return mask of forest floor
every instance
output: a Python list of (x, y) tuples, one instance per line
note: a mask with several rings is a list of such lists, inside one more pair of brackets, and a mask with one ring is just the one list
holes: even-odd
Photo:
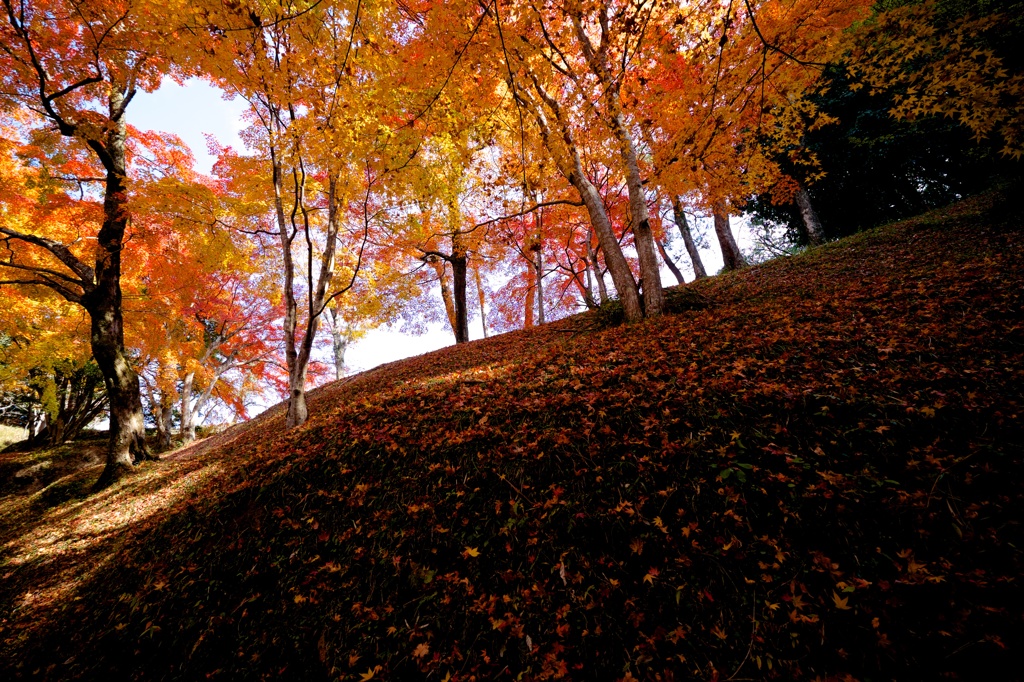
[(1024, 640), (1024, 431), (1020, 426), (1024, 385), (1024, 226), (1009, 197), (991, 194), (794, 256), (700, 282), (673, 293), (673, 314), (643, 324), (610, 326), (611, 314), (588, 314), (387, 365), (312, 392), (308, 425), (285, 432), (281, 408), (167, 456), (99, 494), (86, 494), (99, 469), (84, 467), (39, 489), (0, 490), (0, 679), (397, 679), (881, 679), (988, 678), (1018, 667)]

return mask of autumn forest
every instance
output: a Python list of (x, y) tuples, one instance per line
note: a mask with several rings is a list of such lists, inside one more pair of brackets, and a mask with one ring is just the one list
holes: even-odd
[[(0, 660), (4, 679), (440, 679), (969, 679), (992, 677), (1024, 643), (1021, 524), (1024, 244), (1019, 209), (1024, 133), (1024, 6), (1014, 0), (376, 1), (0, 0)], [(245, 107), (240, 148), (208, 136), (209, 174), (176, 134), (133, 126), (133, 103), (165, 84), (203, 81)], [(440, 324), (450, 333), (452, 347), (351, 375), (345, 353), (374, 328), (417, 334)]]

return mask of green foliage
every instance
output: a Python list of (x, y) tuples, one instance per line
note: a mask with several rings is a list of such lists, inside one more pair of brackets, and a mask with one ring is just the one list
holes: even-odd
[[(56, 559), (38, 560), (32, 579), (58, 575), (70, 598), (26, 607), (22, 595), (40, 590), (21, 570), (0, 587), (0, 608), (14, 615), (0, 624), (0, 675), (57, 679), (261, 679), (493, 679), (598, 678), (933, 679), (1010, 669), (1021, 646), (1024, 436), (1019, 417), (1024, 394), (1024, 331), (1018, 322), (1024, 295), (1024, 225), (988, 226), (991, 200), (982, 200), (699, 284), (696, 290), (714, 306), (631, 326), (600, 329), (588, 315), (384, 366), (311, 393), (311, 421), (285, 433), (281, 408), (215, 438), (203, 456), (168, 459), (148, 470), (165, 476), (109, 493), (136, 510), (138, 525), (118, 535), (117, 560), (100, 564), (105, 545), (78, 560), (77, 574)], [(72, 538), (77, 506), (54, 510)], [(35, 538), (58, 528), (24, 522)], [(106, 497), (77, 504), (94, 511), (113, 501)]]
[[(847, 71), (845, 63), (827, 67), (817, 92), (809, 98), (823, 115), (836, 119), (834, 123), (807, 131), (801, 150), (791, 150), (799, 159), (812, 154), (820, 163), (824, 176), (806, 187), (828, 237), (834, 239), (943, 206), (988, 188), (998, 179), (1020, 177), (1024, 171), (1023, 163), (1000, 154), (1001, 140), (994, 134), (983, 140), (972, 139), (972, 132), (952, 118), (926, 117), (900, 120), (891, 114), (897, 103), (896, 93), (885, 91), (873, 93)], [(936, 3), (935, 19), (939, 36), (949, 32), (948, 27), (971, 17), (985, 17), (999, 12), (1002, 18), (986, 33), (975, 48), (993, 50), (1009, 73), (1024, 72), (1024, 5), (1018, 0), (949, 0)], [(787, 227), (789, 241), (806, 246), (807, 239), (797, 207), (791, 203), (774, 204), (771, 192), (753, 198), (747, 208), (754, 223)], [(785, 171), (803, 183), (802, 170), (788, 159), (779, 159)], [(879, 11), (918, 3), (898, 1), (878, 4)]]

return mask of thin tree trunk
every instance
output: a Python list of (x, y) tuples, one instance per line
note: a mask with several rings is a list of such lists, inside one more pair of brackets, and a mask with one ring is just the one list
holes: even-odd
[[(654, 317), (662, 314), (664, 307), (664, 295), (653, 233), (649, 221), (649, 215), (634, 142), (621, 112), (617, 112), (612, 116), (613, 130), (619, 142), (623, 159), (627, 169), (627, 184), (630, 200), (631, 227), (634, 237), (634, 243), (639, 259), (641, 280), (643, 284), (643, 294), (644, 312), (647, 317)], [(608, 100), (613, 102), (613, 97), (609, 95)], [(619, 102), (615, 101), (616, 109)]]
[(680, 285), (685, 284), (684, 278), (681, 272), (670, 257), (663, 242), (659, 240), (656, 242), (662, 258)]
[(587, 309), (594, 309), (598, 307), (593, 295), (590, 269), (585, 258), (582, 261), (585, 268), (581, 271), (573, 271), (572, 280), (580, 292)]
[(724, 207), (719, 206), (714, 209), (714, 225), (723, 256), (724, 269), (733, 270), (747, 265), (745, 260), (737, 245), (730, 228), (728, 214)]
[(283, 203), (283, 168), (274, 144), (271, 144), (272, 178), (276, 214), (282, 251), (285, 304), (283, 324), (286, 367), (288, 374), (288, 406), (285, 425), (289, 428), (302, 423), (306, 417), (306, 409), (304, 397), (304, 387), (305, 373), (299, 368), (295, 334), (297, 323), (297, 303), (294, 292), (295, 270), (291, 247), (294, 236), (290, 234)]
[(588, 257), (583, 257), (584, 270), (583, 271), (583, 281), (582, 294), (584, 297), (584, 302), (588, 309), (599, 307), (594, 297), (593, 277)]
[(456, 343), (460, 344), (469, 342), (467, 299), (467, 259), (464, 252), (457, 252), (452, 255), (451, 262), (453, 273), (453, 293), (456, 325), (455, 329)]
[(535, 264), (531, 261), (527, 261), (526, 270), (527, 286), (524, 305), (524, 328), (532, 328), (534, 325), (534, 308), (536, 300), (535, 290), (536, 282), (535, 283), (536, 275)]
[(335, 377), (337, 381), (344, 377), (344, 360), (347, 347), (351, 339), (347, 329), (342, 329), (342, 321), (339, 316), (335, 307), (330, 307), (332, 343), (332, 348), (335, 370)]
[(544, 302), (543, 275), (543, 257), (541, 249), (539, 247), (535, 253), (535, 266), (537, 317), (537, 323), (541, 325), (546, 324)]
[(809, 241), (811, 245), (821, 245), (824, 241), (824, 233), (822, 225), (810, 199), (809, 194), (802, 186), (796, 194), (796, 202), (799, 208)]
[(486, 317), (485, 300), (485, 294), (479, 267), (474, 267), (473, 270), (478, 295), (480, 315), (483, 334), (483, 338), (488, 338), (488, 330)]
[[(643, 318), (644, 313), (635, 279), (623, 254), (599, 192), (584, 172), (581, 158), (570, 128), (570, 124), (557, 101), (548, 94), (534, 73), (528, 72), (535, 90), (557, 120), (561, 132), (562, 144), (556, 142), (545, 115), (539, 105), (524, 99), (522, 103), (528, 105), (540, 129), (543, 141), (556, 160), (560, 172), (578, 192), (587, 210), (589, 219), (605, 257), (605, 261), (624, 309), (624, 317), (627, 322), (636, 322)], [(569, 161), (564, 160), (561, 147), (563, 143), (569, 154)]]
[(446, 315), (453, 333), (456, 333), (457, 323), (457, 319), (454, 300), (451, 289), (446, 277), (446, 261), (436, 256), (431, 256), (429, 262), (437, 274), (440, 285), (442, 298), (446, 311)]
[(601, 268), (598, 256), (598, 251), (594, 247), (588, 236), (588, 260), (598, 287), (599, 301), (599, 305), (604, 305), (609, 299), (606, 285)]
[(650, 227), (648, 210), (633, 136), (627, 124), (621, 108), (619, 82), (609, 71), (606, 37), (606, 17), (602, 15), (602, 38), (596, 51), (583, 27), (578, 5), (573, 7), (572, 18), (577, 38), (591, 71), (601, 83), (607, 110), (606, 121), (619, 145), (619, 152), (626, 169), (626, 175), (632, 231), (634, 236), (634, 245), (639, 258), (643, 295), (644, 312), (649, 318), (663, 313), (664, 298), (653, 234)]
[(672, 202), (673, 214), (674, 220), (683, 238), (685, 246), (693, 267), (696, 279), (701, 279), (707, 277), (707, 273), (701, 259), (699, 251), (694, 241), (686, 215), (681, 202), (678, 196), (673, 196)]
[[(546, 323), (545, 316), (543, 279), (544, 275), (543, 268), (543, 207), (535, 211), (534, 218), (535, 233), (530, 248), (533, 253), (533, 266), (535, 270), (537, 314), (537, 323), (542, 325)], [(533, 194), (532, 198), (537, 204), (537, 196)]]
[(308, 258), (307, 269), (307, 300), (308, 306), (305, 329), (300, 345), (291, 390), (288, 426), (301, 426), (308, 418), (305, 387), (307, 379), (308, 367), (321, 316), (325, 310), (328, 292), (333, 276), (338, 233), (339, 229), (337, 193), (337, 174), (328, 172), (327, 221), (324, 249), (320, 257), (319, 270), (315, 287), (312, 280), (313, 258), (313, 242), (311, 237), (308, 210), (305, 204), (305, 183), (306, 173), (300, 156), (299, 163), (300, 180), (297, 184), (296, 195), (302, 217), (303, 230), (306, 240)]
[(194, 377), (194, 372), (188, 372), (182, 383), (182, 387), (180, 399), (180, 413), (179, 436), (184, 443), (190, 443), (195, 440), (196, 434), (195, 424), (193, 419), (192, 400)]

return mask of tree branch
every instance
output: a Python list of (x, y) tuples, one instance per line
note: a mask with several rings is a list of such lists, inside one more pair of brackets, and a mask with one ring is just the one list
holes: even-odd
[(64, 244), (42, 237), (18, 232), (0, 225), (0, 234), (6, 235), (12, 239), (17, 239), (44, 248), (80, 277), (81, 282), (75, 282), (87, 290), (91, 288), (95, 279), (95, 272), (93, 268), (87, 265), (77, 257)]

